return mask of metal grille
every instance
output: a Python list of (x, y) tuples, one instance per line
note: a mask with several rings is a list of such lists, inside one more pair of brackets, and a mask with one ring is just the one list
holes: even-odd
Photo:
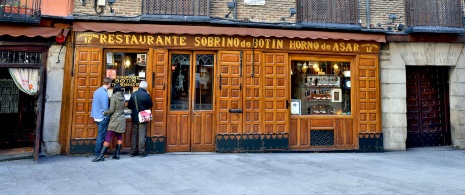
[(0, 0), (0, 21), (13, 22), (36, 23), (40, 23), (41, 13), (40, 8), (41, 0)]
[(462, 20), (463, 16), (462, 8), (463, 6), (463, 1), (459, 0), (406, 0), (406, 23), (408, 27), (413, 26), (441, 27), (453, 27), (462, 28), (463, 26)]
[(318, 23), (341, 24), (358, 24), (358, 0), (297, 0), (297, 22), (314, 23)]
[(41, 64), (42, 60), (42, 53), (40, 52), (33, 52), (13, 51), (0, 51), (0, 64)]
[(310, 133), (310, 145), (313, 146), (333, 146), (334, 144), (334, 131), (332, 130), (311, 130)]
[(209, 0), (143, 0), (143, 7), (142, 12), (146, 15), (167, 15), (188, 16), (209, 16)]

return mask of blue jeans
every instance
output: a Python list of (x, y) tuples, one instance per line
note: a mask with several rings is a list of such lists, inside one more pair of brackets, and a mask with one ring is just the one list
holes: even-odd
[(96, 141), (95, 150), (95, 156), (99, 156), (100, 155), (104, 140), (105, 140), (106, 132), (109, 124), (110, 118), (109, 116), (104, 116), (104, 118), (102, 121), (98, 122), (97, 121), (98, 129), (98, 133)]

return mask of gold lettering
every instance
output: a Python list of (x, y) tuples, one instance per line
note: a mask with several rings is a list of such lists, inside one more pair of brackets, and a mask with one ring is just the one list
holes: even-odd
[(240, 39), (238, 38), (234, 38), (234, 45), (235, 47), (239, 47), (240, 45)]
[(207, 39), (204, 37), (202, 37), (201, 42), (202, 46), (206, 46), (207, 44)]
[(131, 44), (139, 44), (138, 40), (137, 42), (137, 37), (134, 35), (132, 35), (131, 38)]
[(161, 37), (159, 36), (157, 36), (156, 45), (163, 45), (163, 41)]
[(220, 45), (220, 38), (219, 37), (215, 37), (215, 41), (214, 45), (215, 47), (219, 47)]
[(153, 45), (154, 44), (153, 40), (154, 42), (154, 37), (150, 35), (149, 37), (148, 35), (148, 42), (147, 40), (148, 44)]
[(140, 43), (142, 44), (146, 44), (147, 39), (146, 35), (140, 35), (139, 40)]
[(235, 38), (228, 38), (226, 47), (233, 47), (234, 39)]
[(122, 35), (116, 35), (116, 43), (120, 44), (121, 43), (123, 42), (122, 36), (123, 37)]
[(277, 40), (277, 45), (276, 49), (283, 49), (283, 40)]
[(306, 41), (302, 41), (302, 49), (307, 49), (307, 42)]
[(290, 41), (290, 49), (296, 49), (295, 46), (295, 41), (291, 40)]
[(207, 38), (208, 40), (208, 47), (212, 47), (214, 43), (214, 41), (213, 37), (209, 37)]
[[(101, 34), (100, 37), (100, 43), (107, 43), (106, 38), (107, 40), (107, 36), (103, 34)], [(90, 44), (90, 39), (88, 41)]]
[(115, 35), (113, 34), (109, 34), (108, 37), (108, 43), (110, 44), (114, 44), (115, 42), (114, 37), (115, 39)]
[(178, 45), (178, 41), (179, 37), (177, 36), (173, 36), (174, 44), (174, 45)]
[(270, 44), (271, 40), (269, 39), (265, 39), (266, 44), (265, 45), (266, 48), (270, 48)]
[(164, 38), (165, 42), (164, 40), (164, 45), (171, 45), (171, 37), (169, 36), (165, 36)]
[(352, 44), (351, 43), (347, 43), (346, 47), (345, 48), (346, 51), (348, 51), (352, 52), (353, 51), (352, 48)]
[[(338, 44), (336, 43), (334, 43), (333, 50), (334, 51), (340, 51), (339, 48)], [(341, 44), (343, 44), (342, 42)]]
[(130, 40), (129, 42), (130, 35), (124, 35), (125, 39), (125, 43), (128, 44), (129, 44)]
[(354, 51), (359, 52), (359, 45), (356, 43), (354, 43)]
[(200, 46), (200, 37), (195, 37), (194, 40), (195, 41), (194, 46)]
[(186, 37), (180, 37), (180, 44), (181, 46), (185, 46), (186, 44)]

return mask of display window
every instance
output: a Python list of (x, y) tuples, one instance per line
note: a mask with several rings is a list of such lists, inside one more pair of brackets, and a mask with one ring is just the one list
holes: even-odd
[(106, 64), (106, 68), (105, 70), (106, 76), (113, 79), (111, 87), (108, 91), (109, 98), (113, 92), (112, 91), (112, 87), (116, 84), (120, 84), (122, 88), (124, 96), (126, 101), (128, 101), (130, 97), (132, 92), (136, 91), (140, 82), (145, 80), (146, 74), (146, 69), (147, 53), (143, 53), (113, 52), (107, 51), (105, 56)]
[(298, 115), (351, 115), (351, 94), (350, 71), (350, 62), (336, 61), (321, 61), (291, 60), (291, 94), (293, 105), (291, 114)]

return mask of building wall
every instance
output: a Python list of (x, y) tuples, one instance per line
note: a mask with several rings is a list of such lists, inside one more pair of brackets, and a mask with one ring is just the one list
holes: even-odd
[(465, 59), (464, 44), (454, 43), (396, 43), (392, 42), (382, 48), (380, 60), (381, 78), (382, 124), (384, 139), (384, 150), (406, 150), (407, 129), (406, 106), (406, 65), (413, 66), (450, 66), (449, 84), (450, 96), (450, 117), (452, 145), (461, 149), (465, 149), (465, 122), (463, 119), (465, 116), (465, 90), (465, 79), (461, 75), (465, 74)]
[[(296, 0), (266, 0), (264, 5), (245, 5), (243, 0), (237, 0), (237, 16), (236, 20), (244, 21), (261, 22), (295, 22), (295, 16), (290, 18), (286, 18), (285, 20), (281, 20), (281, 17), (290, 17), (289, 8), (296, 8)], [(225, 18), (225, 13), (226, 15), (229, 11), (227, 6), (227, 2), (232, 2), (232, 0), (211, 0), (211, 17), (226, 19), (233, 19), (233, 13), (229, 14), (229, 18)]]
[(65, 59), (66, 47), (60, 47), (63, 45), (53, 45), (49, 48), (47, 60), (46, 75), (47, 79), (46, 81), (45, 102), (43, 128), (43, 132), (42, 136), (43, 140), (43, 152), (47, 155), (56, 155), (60, 153), (61, 147), (59, 143), (59, 135), (60, 119), (62, 99), (63, 87), (64, 65)]
[[(384, 28), (391, 27), (394, 29), (396, 25), (401, 24), (405, 24), (405, 0), (368, 0), (369, 7), (370, 19), (369, 24), (372, 24), (371, 28)], [(367, 21), (366, 8), (367, 0), (359, 0), (359, 19), (360, 17), (362, 27), (367, 27)], [(397, 15), (397, 19), (393, 23), (389, 18), (389, 14), (393, 13)], [(380, 24), (380, 26), (377, 25)]]
[[(41, 1), (41, 13), (42, 15), (55, 16), (68, 16), (72, 15), (73, 9), (74, 0), (67, 0), (51, 1), (43, 0), (45, 1)], [(80, 2), (80, 0), (76, 1)]]
[[(142, 0), (117, 0), (113, 6), (112, 7), (114, 11), (114, 13), (110, 13), (110, 7), (108, 3), (107, 2), (105, 7), (104, 8), (104, 12), (99, 16), (109, 16), (107, 17), (113, 16), (118, 17), (116, 16), (125, 17), (131, 17), (140, 16), (141, 14)], [(86, 4), (84, 5), (83, 6), (82, 0), (75, 0), (74, 5), (74, 15), (97, 15), (97, 14), (94, 8), (94, 1), (92, 0), (86, 0)], [(98, 5), (96, 10), (100, 12), (100, 8)], [(110, 18), (109, 18), (105, 20), (112, 19)]]

